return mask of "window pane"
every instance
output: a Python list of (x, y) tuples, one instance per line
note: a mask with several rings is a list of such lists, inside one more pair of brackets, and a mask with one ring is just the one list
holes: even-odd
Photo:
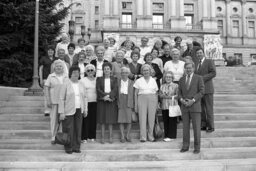
[(184, 10), (187, 11), (193, 12), (194, 11), (194, 7), (193, 4), (184, 4)]
[(75, 23), (81, 24), (82, 22), (83, 24), (83, 17), (75, 17)]

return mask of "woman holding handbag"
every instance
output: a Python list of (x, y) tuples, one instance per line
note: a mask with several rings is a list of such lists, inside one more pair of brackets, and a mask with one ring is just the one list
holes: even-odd
[(159, 96), (161, 100), (161, 106), (163, 119), (164, 125), (164, 134), (165, 136), (164, 141), (168, 142), (173, 140), (176, 139), (177, 133), (177, 116), (180, 116), (180, 111), (176, 112), (168, 113), (170, 112), (169, 110), (170, 106), (180, 107), (178, 105), (177, 99), (178, 91), (178, 84), (173, 83), (174, 76), (172, 72), (170, 71), (168, 71), (164, 73), (163, 79), (163, 83), (161, 87), (159, 92)]
[[(134, 110), (134, 100), (133, 81), (129, 79), (128, 78), (128, 77), (130, 73), (130, 69), (126, 67), (122, 67), (121, 70), (121, 79), (118, 80), (118, 123), (120, 124), (121, 138), (120, 142), (123, 143), (126, 141), (129, 142), (131, 142), (130, 134), (132, 119), (132, 115), (135, 114), (133, 110)], [(126, 136), (124, 136), (124, 125), (127, 125), (127, 132)]]
[(76, 66), (72, 66), (69, 71), (69, 76), (70, 80), (63, 84), (60, 91), (60, 96), (58, 112), (60, 113), (60, 119), (62, 122), (62, 129), (63, 133), (67, 133), (70, 138), (70, 142), (69, 143), (64, 145), (65, 151), (66, 153), (71, 154), (74, 152), (77, 153), (81, 153), (80, 149), (81, 141), (82, 118), (87, 116), (88, 111), (87, 106), (87, 99), (84, 86), (83, 85), (79, 80), (80, 72), (80, 68)]

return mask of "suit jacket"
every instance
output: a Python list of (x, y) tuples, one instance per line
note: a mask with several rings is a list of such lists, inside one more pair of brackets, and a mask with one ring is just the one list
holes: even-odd
[(195, 103), (191, 106), (189, 107), (185, 107), (182, 103), (181, 108), (182, 112), (201, 112), (201, 99), (204, 93), (204, 85), (202, 77), (196, 74), (193, 74), (190, 84), (189, 88), (187, 91), (186, 84), (186, 76), (184, 76), (180, 79), (179, 84), (178, 97), (179, 101), (181, 98), (186, 99), (195, 99)]
[(195, 73), (202, 76), (205, 86), (205, 94), (213, 94), (214, 92), (214, 88), (212, 79), (216, 76), (216, 70), (214, 62), (210, 59), (204, 59), (204, 60), (199, 70), (197, 70), (198, 68), (199, 63), (196, 63)]
[(135, 79), (135, 75), (140, 75), (141, 73), (141, 67), (142, 65), (138, 63), (137, 64), (136, 68), (132, 63), (129, 63), (128, 65), (130, 69), (131, 73), (129, 76), (129, 79), (134, 80)]
[[(60, 95), (58, 109), (58, 113), (63, 113), (66, 115), (72, 115), (76, 112), (75, 101), (75, 94), (72, 86), (72, 82), (69, 80), (63, 84), (60, 91)], [(88, 106), (88, 102), (83, 84), (80, 81), (78, 82), (79, 86), (79, 91), (81, 107), (81, 112), (88, 111), (87, 106)]]
[[(134, 82), (132, 80), (128, 79), (128, 98), (127, 107), (132, 108), (134, 108), (134, 90), (133, 86)], [(118, 100), (117, 98), (118, 102), (118, 107), (119, 105), (120, 94), (121, 84), (121, 79), (118, 79)]]
[(97, 97), (98, 100), (102, 100), (104, 96), (109, 95), (112, 100), (116, 100), (118, 95), (118, 91), (117, 78), (111, 76), (110, 79), (111, 91), (110, 93), (106, 93), (104, 92), (105, 86), (105, 78), (104, 76), (102, 77), (98, 77), (96, 81), (96, 85)]
[(187, 56), (191, 56), (192, 59), (195, 64), (197, 64), (199, 60), (198, 59), (196, 56), (196, 50), (200, 47), (194, 46), (192, 50), (190, 51), (188, 48), (182, 55), (183, 58)]
[[(90, 62), (90, 63), (95, 66), (96, 69), (97, 67), (97, 60), (95, 59)], [(109, 61), (107, 61), (107, 60), (103, 60), (104, 63)]]

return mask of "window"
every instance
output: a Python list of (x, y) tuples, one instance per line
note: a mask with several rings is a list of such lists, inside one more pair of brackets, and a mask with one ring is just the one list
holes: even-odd
[(99, 6), (95, 6), (95, 15), (98, 15), (99, 13)]
[(153, 29), (163, 29), (163, 14), (153, 14), (153, 23), (152, 21), (153, 25)]
[(223, 34), (223, 20), (218, 20), (217, 22), (217, 26), (219, 31), (222, 36)]
[(190, 30), (193, 28), (193, 15), (184, 14), (186, 15), (183, 17), (185, 17), (186, 27), (189, 31)]
[(248, 36), (251, 37), (255, 37), (255, 22), (253, 21), (248, 21)]
[(194, 5), (192, 4), (184, 4), (184, 11), (189, 12), (194, 12)]
[(232, 32), (234, 34), (231, 34), (235, 37), (239, 37), (239, 21), (237, 20), (233, 20), (233, 24), (232, 29), (233, 27)]
[(153, 3), (153, 11), (164, 11), (164, 3)]
[(132, 14), (130, 13), (122, 13), (122, 19), (121, 28), (132, 28)]
[(95, 20), (95, 29), (99, 29), (99, 20)]
[(82, 24), (83, 22), (83, 17), (75, 17), (75, 23), (78, 24)]
[(132, 8), (132, 2), (122, 2), (122, 9), (131, 10)]

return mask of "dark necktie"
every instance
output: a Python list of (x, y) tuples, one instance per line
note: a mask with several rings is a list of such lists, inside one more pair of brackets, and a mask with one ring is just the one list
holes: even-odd
[(200, 60), (199, 59), (198, 69), (197, 69), (198, 71), (201, 67), (201, 65), (202, 61)]
[(187, 91), (189, 89), (190, 81), (190, 75), (187, 75), (186, 86)]

